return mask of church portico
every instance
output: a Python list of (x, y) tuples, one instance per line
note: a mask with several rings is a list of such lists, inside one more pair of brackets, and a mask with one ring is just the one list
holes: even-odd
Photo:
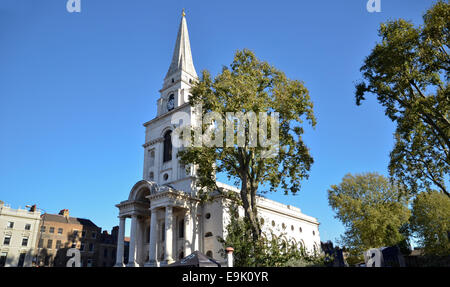
[(126, 223), (127, 219), (130, 219), (130, 237), (129, 254), (127, 267), (150, 266), (157, 266), (166, 265), (171, 263), (178, 259), (181, 255), (190, 254), (193, 249), (193, 243), (198, 241), (198, 236), (194, 229), (192, 216), (199, 216), (191, 211), (196, 210), (199, 200), (184, 192), (175, 190), (167, 186), (158, 187), (155, 183), (143, 180), (135, 184), (130, 193), (128, 200), (116, 205), (119, 209), (119, 238), (118, 242), (116, 266), (124, 266), (124, 243)]

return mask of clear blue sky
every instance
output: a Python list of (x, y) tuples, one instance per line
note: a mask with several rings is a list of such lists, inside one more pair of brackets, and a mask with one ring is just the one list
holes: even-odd
[(423, 12), (433, 4), (428, 0), (382, 0), (382, 13), (366, 12), (366, 0), (278, 1), (208, 1), (82, 0), (82, 12), (70, 14), (65, 10), (66, 0), (0, 0), (0, 199), (16, 208), (34, 203), (52, 214), (68, 207), (72, 216), (88, 218), (106, 230), (118, 224), (116, 203), (126, 199), (133, 184), (142, 178), (144, 131), (143, 123), (155, 117), (157, 100), (164, 76), (170, 64), (182, 8), (186, 8), (187, 18), (195, 66), (198, 72), (206, 69), (217, 75), (223, 65), (229, 64), (236, 49), (250, 48), (260, 58), (285, 71), (288, 77), (304, 81), (311, 94), (318, 123), (315, 130), (306, 128), (305, 139), (315, 160), (310, 176), (299, 195), (268, 194), (269, 198), (300, 207), (303, 212), (319, 219), (322, 240), (334, 240), (345, 230), (328, 205), (327, 192), (330, 185), (339, 183), (345, 174), (372, 171), (387, 174), (388, 157), (393, 144), (394, 124), (388, 120), (379, 104), (372, 98), (357, 108), (354, 98), (354, 83), (361, 78), (359, 67), (376, 43), (379, 24), (389, 19), (404, 18), (421, 25)]

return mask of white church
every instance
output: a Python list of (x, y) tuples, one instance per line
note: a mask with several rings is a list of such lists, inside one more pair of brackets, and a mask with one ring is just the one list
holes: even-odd
[[(192, 167), (188, 173), (185, 166), (180, 163), (176, 156), (178, 151), (172, 144), (171, 137), (172, 132), (171, 115), (177, 112), (186, 112), (194, 119), (194, 109), (189, 104), (189, 93), (191, 86), (198, 78), (193, 62), (185, 14), (183, 13), (179, 28), (172, 60), (164, 81), (157, 104), (157, 116), (144, 124), (145, 128), (144, 158), (143, 179), (133, 186), (126, 200), (116, 205), (119, 210), (119, 229), (116, 267), (124, 266), (124, 241), (127, 218), (131, 221), (128, 267), (147, 266), (164, 266), (182, 258), (197, 250), (219, 261), (223, 260), (219, 252), (222, 247), (216, 236), (224, 237), (225, 229), (229, 221), (229, 216), (225, 198), (218, 196), (212, 201), (203, 204), (196, 196), (195, 171)], [(319, 223), (316, 218), (303, 214), (299, 208), (279, 203), (259, 196), (257, 203), (263, 232), (270, 229), (277, 234), (285, 234), (287, 238), (302, 244), (309, 251), (320, 250)], [(235, 187), (220, 182), (216, 184), (225, 190), (239, 192)]]

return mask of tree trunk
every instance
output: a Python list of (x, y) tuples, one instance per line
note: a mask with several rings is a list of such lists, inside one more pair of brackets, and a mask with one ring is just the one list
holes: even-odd
[(246, 218), (249, 220), (251, 228), (252, 233), (253, 241), (257, 241), (260, 239), (261, 231), (259, 223), (257, 216), (256, 197), (256, 191), (253, 186), (249, 183), (248, 178), (245, 174), (242, 178), (241, 197)]

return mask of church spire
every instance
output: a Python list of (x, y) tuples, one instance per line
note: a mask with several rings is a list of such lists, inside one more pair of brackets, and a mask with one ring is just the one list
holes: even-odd
[(173, 55), (171, 64), (165, 78), (167, 78), (180, 71), (184, 71), (194, 77), (198, 77), (193, 63), (188, 32), (184, 8), (182, 12), (182, 17), (178, 32), (176, 43)]

